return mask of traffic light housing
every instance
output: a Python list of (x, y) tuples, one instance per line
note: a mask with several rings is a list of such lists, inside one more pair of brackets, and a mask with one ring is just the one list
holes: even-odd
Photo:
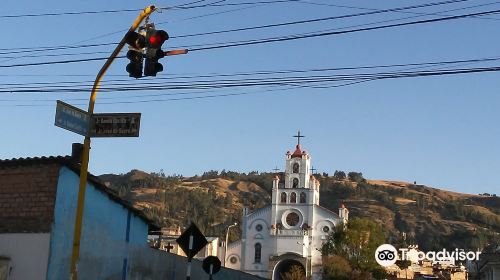
[(126, 66), (126, 70), (129, 74), (130, 77), (138, 78), (142, 78), (143, 58), (143, 51), (146, 46), (146, 40), (145, 36), (136, 32), (131, 31), (127, 35), (126, 41), (129, 46), (129, 50), (127, 53), (127, 57), (131, 62)]
[(158, 72), (163, 71), (163, 66), (157, 61), (164, 57), (164, 52), (160, 49), (165, 41), (168, 40), (169, 36), (167, 32), (163, 30), (156, 30), (152, 28), (146, 31), (146, 56), (144, 68), (144, 76), (156, 76)]
[(126, 70), (129, 74), (129, 77), (140, 78), (142, 77), (143, 59), (143, 54), (141, 51), (133, 50), (132, 49), (127, 52), (127, 57), (130, 61), (130, 63), (126, 66)]

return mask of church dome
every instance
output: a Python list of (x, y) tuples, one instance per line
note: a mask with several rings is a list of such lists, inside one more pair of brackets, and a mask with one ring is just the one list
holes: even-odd
[(302, 157), (303, 154), (305, 154), (305, 150), (304, 152), (301, 151), (301, 147), (300, 144), (297, 144), (296, 146), (296, 150), (294, 152), (291, 156), (293, 158), (298, 157)]

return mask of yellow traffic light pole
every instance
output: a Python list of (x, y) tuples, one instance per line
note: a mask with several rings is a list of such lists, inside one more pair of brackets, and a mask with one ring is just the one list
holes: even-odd
[[(77, 280), (77, 264), (79, 257), (81, 235), (86, 186), (89, 159), (90, 143), (91, 141), (89, 135), (85, 136), (83, 149), (82, 162), (80, 172), (80, 176), (78, 197), (75, 221), (73, 243), (71, 262), (71, 280)], [(145, 8), (136, 19), (125, 36), (123, 38), (100, 70), (94, 82), (89, 102), (88, 111), (88, 115), (92, 117), (97, 93), (102, 78), (114, 60), (122, 49), (126, 43), (128, 32), (134, 32), (146, 17), (150, 15), (155, 10), (155, 6), (152, 5)]]

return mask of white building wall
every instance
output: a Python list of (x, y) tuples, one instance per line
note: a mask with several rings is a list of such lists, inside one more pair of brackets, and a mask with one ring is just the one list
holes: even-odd
[[(250, 213), (244, 211), (242, 226), (242, 240), (238, 243), (229, 244), (227, 268), (240, 269), (246, 272), (265, 277), (269, 277), (275, 265), (281, 261), (290, 258), (298, 258), (302, 261), (308, 275), (312, 275), (312, 280), (321, 279), (321, 248), (330, 233), (334, 230), (336, 225), (348, 219), (343, 219), (336, 213), (319, 206), (319, 182), (310, 173), (311, 164), (309, 154), (300, 151), (300, 146), (298, 146), (294, 156), (289, 152), (286, 157), (285, 172), (283, 177), (277, 176), (273, 181), (272, 198), (271, 205)], [(258, 241), (262, 246), (260, 262), (255, 262), (255, 245)], [(300, 203), (300, 193), (306, 193), (306, 202)], [(293, 164), (299, 164), (299, 169), (297, 173), (293, 173)], [(296, 193), (296, 201), (292, 203), (290, 199), (292, 193)], [(228, 260), (233, 256), (237, 259), (238, 263), (232, 263)], [(298, 179), (298, 185), (294, 188), (292, 187), (294, 178)], [(286, 193), (286, 202), (282, 202), (281, 197), (282, 193)], [(293, 215), (288, 216), (292, 212), (299, 215), (299, 221)], [(256, 226), (261, 224), (262, 230), (257, 230)], [(292, 222), (290, 225), (287, 221), (287, 215)], [(300, 156), (295, 156), (300, 152)]]
[(11, 268), (9, 280), (44, 280), (47, 276), (47, 272), (50, 243), (50, 233), (5, 233), (0, 235), (0, 257), (10, 258), (10, 266)]
[[(227, 253), (227, 257), (225, 258), (226, 262), (225, 263), (225, 267), (238, 270), (241, 270), (241, 241), (237, 241), (230, 244), (228, 244)], [(231, 258), (234, 258), (235, 262), (231, 262)]]
[[(269, 263), (269, 257), (274, 250), (274, 245), (273, 241), (270, 237), (271, 223), (270, 224), (272, 208), (269, 206), (257, 210), (245, 217), (246, 221), (245, 226), (246, 224), (246, 243), (245, 258), (246, 262), (243, 267), (243, 271), (264, 277), (267, 275), (267, 270)], [(255, 244), (261, 243), (261, 258), (260, 262), (255, 262)]]

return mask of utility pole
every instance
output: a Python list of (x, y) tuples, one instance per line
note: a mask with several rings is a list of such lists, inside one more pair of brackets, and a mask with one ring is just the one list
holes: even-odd
[[(71, 270), (71, 280), (76, 280), (78, 275), (77, 264), (79, 257), (81, 236), (84, 205), (86, 188), (90, 146), (91, 142), (89, 135), (86, 135), (84, 141), (81, 167), (80, 168), (80, 176), (78, 196), (74, 232), (70, 272)], [(89, 102), (88, 111), (89, 117), (93, 114), (95, 102), (100, 83), (104, 75), (127, 41), (129, 34), (134, 32), (146, 17), (147, 17), (155, 10), (155, 6), (152, 5), (145, 8), (136, 19), (128, 31), (100, 70), (94, 82)]]

